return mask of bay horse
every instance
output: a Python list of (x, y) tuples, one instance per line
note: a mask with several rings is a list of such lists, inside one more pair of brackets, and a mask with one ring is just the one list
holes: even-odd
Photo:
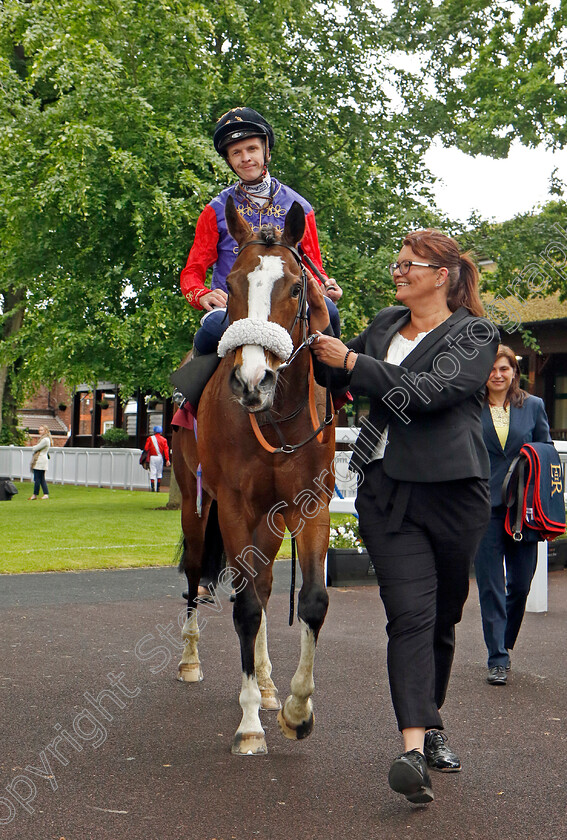
[[(242, 677), (239, 699), (243, 715), (231, 745), (233, 755), (266, 754), (267, 748), (259, 708), (279, 710), (278, 723), (285, 737), (297, 740), (309, 735), (313, 726), (312, 694), (314, 689), (313, 671), (316, 643), (327, 612), (328, 598), (324, 577), (324, 563), (329, 537), (329, 501), (333, 493), (334, 417), (329, 398), (314, 381), (307, 335), (306, 300), (307, 280), (296, 247), (305, 232), (305, 213), (297, 201), (288, 211), (282, 236), (270, 225), (255, 234), (229, 198), (225, 213), (229, 231), (238, 244), (238, 255), (227, 281), (229, 326), (221, 339), (218, 352), (223, 358), (200, 398), (195, 430), (179, 427), (173, 435), (173, 465), (182, 495), (182, 527), (185, 543), (180, 565), (188, 580), (187, 617), (182, 632), (184, 647), (177, 678), (185, 682), (200, 682), (198, 592), (208, 514), (215, 499), (219, 525), (235, 596), (232, 619), (240, 641)], [(298, 617), (301, 630), (300, 661), (291, 682), (291, 692), (282, 707), (270, 672), (265, 613), (272, 586), (272, 566), (285, 532), (284, 524), (295, 537), (303, 582), (298, 596)], [(202, 491), (199, 495), (198, 465), (202, 468)]]

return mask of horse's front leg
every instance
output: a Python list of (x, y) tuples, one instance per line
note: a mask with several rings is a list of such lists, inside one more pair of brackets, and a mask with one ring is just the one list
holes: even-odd
[(242, 718), (233, 740), (231, 751), (236, 755), (257, 755), (268, 753), (264, 730), (260, 721), (259, 712), (261, 704), (261, 692), (258, 684), (255, 667), (255, 646), (262, 619), (263, 610), (254, 590), (254, 585), (250, 581), (241, 591), (237, 591), (233, 615), (234, 625), (240, 641), (242, 669), (242, 679), (239, 700), (242, 711)]
[(324, 579), (324, 560), (328, 544), (329, 524), (328, 508), (324, 507), (314, 520), (309, 520), (297, 538), (298, 551), (303, 579), (303, 584), (299, 595), (298, 614), (301, 633), (300, 661), (291, 682), (291, 692), (278, 716), (278, 723), (283, 734), (288, 738), (294, 740), (301, 740), (311, 733), (314, 723), (313, 707), (311, 698), (314, 690), (314, 665), (315, 651), (319, 632), (325, 619), (329, 601)]
[(239, 700), (242, 711), (242, 718), (233, 740), (231, 750), (234, 755), (259, 755), (267, 753), (265, 735), (259, 716), (261, 693), (257, 681), (255, 665), (255, 645), (262, 618), (263, 606), (257, 594), (254, 583), (256, 572), (256, 550), (252, 545), (252, 536), (255, 523), (247, 523), (239, 500), (226, 493), (222, 499), (219, 491), (219, 520), (228, 561), (232, 571), (234, 588), (236, 594), (233, 613), (233, 622), (240, 641), (242, 676)]

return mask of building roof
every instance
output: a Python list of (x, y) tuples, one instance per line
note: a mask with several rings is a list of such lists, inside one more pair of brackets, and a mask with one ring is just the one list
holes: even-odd
[[(497, 308), (501, 307), (517, 314), (521, 319), (522, 323), (526, 324), (567, 319), (567, 300), (560, 301), (560, 293), (556, 292), (546, 297), (541, 297), (523, 300), (518, 297), (499, 298), (495, 304)], [(490, 311), (490, 305), (494, 300), (494, 296), (486, 294), (481, 297), (485, 306)]]
[(46, 426), (52, 435), (62, 435), (67, 436), (69, 431), (66, 425), (61, 419), (50, 414), (39, 411), (32, 412), (22, 411), (18, 413), (18, 419), (20, 427), (27, 429), (32, 433), (37, 432), (40, 425)]

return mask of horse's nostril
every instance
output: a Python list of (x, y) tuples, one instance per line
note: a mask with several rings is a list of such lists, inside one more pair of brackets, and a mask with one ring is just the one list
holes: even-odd
[(258, 388), (262, 390), (269, 390), (274, 387), (275, 379), (275, 375), (273, 371), (267, 370), (258, 385)]
[(240, 373), (240, 366), (235, 366), (232, 370), (229, 377), (229, 384), (232, 391), (236, 396), (241, 396), (244, 390), (244, 385), (241, 378)]

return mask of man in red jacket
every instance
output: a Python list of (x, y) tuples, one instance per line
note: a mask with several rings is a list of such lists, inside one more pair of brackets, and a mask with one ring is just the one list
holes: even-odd
[[(301, 247), (325, 278), (325, 293), (329, 301), (337, 301), (343, 292), (333, 279), (328, 278), (323, 269), (313, 208), (302, 196), (270, 175), (267, 169), (275, 139), (272, 127), (258, 112), (248, 107), (239, 107), (229, 111), (218, 120), (213, 140), (215, 148), (240, 180), (224, 190), (205, 207), (197, 222), (194, 241), (186, 265), (181, 274), (181, 289), (188, 302), (197, 309), (209, 311), (226, 306), (227, 298), (226, 280), (236, 258), (237, 244), (228, 232), (225, 219), (226, 200), (231, 195), (238, 211), (255, 231), (265, 224), (272, 224), (282, 233), (286, 215), (294, 201), (299, 202), (305, 211), (306, 225)], [(338, 326), (338, 313), (334, 304), (329, 307), (331, 322)], [(206, 273), (213, 266), (211, 289), (205, 286)], [(197, 340), (197, 348), (201, 353), (213, 351), (200, 347)]]
[(156, 425), (153, 429), (154, 434), (148, 437), (144, 449), (149, 452), (150, 458), (150, 488), (151, 492), (160, 492), (160, 486), (162, 478), (164, 462), (166, 466), (170, 467), (169, 450), (167, 439), (162, 435), (162, 426)]
[[(181, 290), (191, 306), (204, 312), (200, 327), (194, 336), (193, 357), (216, 355), (218, 343), (229, 322), (226, 314), (227, 294), (226, 280), (236, 258), (238, 246), (227, 230), (225, 218), (226, 200), (231, 196), (238, 211), (255, 231), (269, 223), (282, 233), (286, 215), (294, 202), (298, 202), (305, 212), (306, 228), (300, 247), (322, 275), (324, 282), (325, 298), (334, 334), (340, 336), (340, 317), (335, 303), (342, 295), (342, 290), (332, 278), (328, 278), (323, 269), (313, 208), (302, 196), (270, 175), (267, 169), (275, 139), (272, 127), (258, 112), (248, 107), (239, 107), (229, 111), (218, 120), (213, 140), (215, 148), (239, 178), (238, 182), (225, 189), (204, 208), (197, 222), (194, 242), (181, 275)], [(181, 380), (197, 383), (197, 391), (204, 386), (214, 367), (214, 359), (196, 366), (190, 362), (181, 375)], [(174, 374), (173, 382), (176, 386), (173, 397), (180, 406), (186, 402), (182, 390), (194, 391), (176, 379)], [(211, 289), (205, 285), (207, 272), (212, 267)]]

